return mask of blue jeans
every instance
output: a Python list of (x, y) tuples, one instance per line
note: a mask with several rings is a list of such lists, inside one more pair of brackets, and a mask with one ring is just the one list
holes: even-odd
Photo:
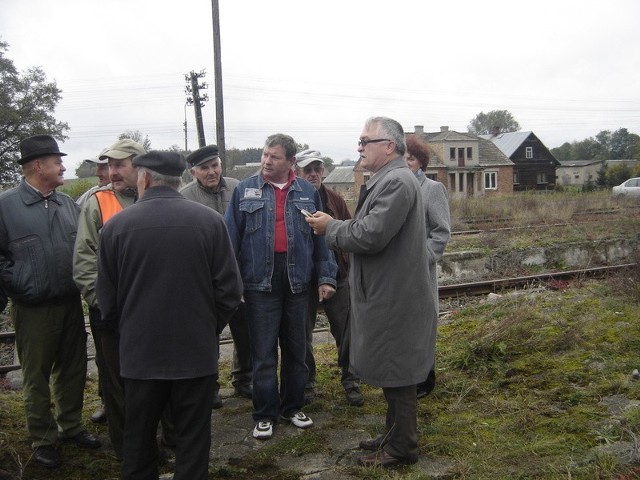
[[(271, 292), (249, 291), (244, 292), (251, 344), (251, 356), (253, 364), (253, 421), (267, 421), (277, 422), (279, 415), (288, 417), (301, 410), (304, 403), (304, 388), (309, 373), (305, 364), (306, 346), (306, 331), (305, 324), (307, 316), (308, 292), (292, 294), (288, 278), (286, 264), (286, 254), (275, 254), (273, 275), (271, 281)], [(280, 342), (281, 358), (280, 389), (278, 389), (277, 367), (278, 363), (278, 341)]]

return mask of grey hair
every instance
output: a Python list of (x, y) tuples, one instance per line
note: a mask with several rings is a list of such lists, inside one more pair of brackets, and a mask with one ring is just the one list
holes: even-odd
[(273, 147), (278, 145), (282, 146), (285, 151), (286, 158), (291, 159), (296, 156), (297, 150), (297, 146), (295, 140), (291, 136), (284, 134), (279, 133), (271, 135), (266, 139), (265, 144), (266, 147)]
[(365, 129), (368, 129), (375, 125), (379, 125), (382, 133), (396, 144), (395, 150), (398, 155), (403, 156), (406, 151), (406, 147), (404, 130), (401, 124), (395, 120), (387, 117), (377, 116), (379, 117), (372, 117), (366, 120)]
[(171, 176), (158, 173), (145, 167), (138, 167), (138, 179), (146, 171), (151, 177), (154, 184), (163, 184), (168, 186), (177, 190), (180, 187), (182, 179), (180, 176)]

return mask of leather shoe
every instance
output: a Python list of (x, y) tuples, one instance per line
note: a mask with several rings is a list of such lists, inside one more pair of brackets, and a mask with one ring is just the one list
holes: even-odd
[(217, 392), (214, 396), (212, 403), (212, 409), (219, 409), (223, 407), (223, 402), (221, 396)]
[(377, 451), (381, 449), (385, 442), (385, 436), (380, 436), (376, 438), (360, 441), (359, 446), (361, 449), (371, 451)]
[(81, 447), (87, 448), (94, 449), (101, 447), (102, 445), (101, 441), (96, 437), (85, 430), (83, 430), (72, 437), (63, 438), (63, 440), (69, 442), (73, 442), (77, 445)]
[(401, 459), (394, 457), (382, 449), (382, 450), (360, 457), (358, 461), (359, 464), (366, 467), (376, 467), (380, 466), (385, 468), (397, 465), (405, 465), (417, 462), (412, 462), (405, 459)]
[(36, 448), (33, 455), (35, 460), (42, 465), (47, 468), (56, 468), (60, 466), (62, 462), (59, 454), (55, 448), (51, 445), (43, 445)]
[(90, 420), (94, 423), (99, 424), (103, 424), (107, 422), (107, 418), (105, 406), (101, 406), (91, 415)]
[(347, 402), (350, 406), (362, 406), (364, 403), (364, 398), (358, 387), (353, 387), (345, 390), (345, 394)]
[(246, 384), (244, 385), (240, 385), (234, 386), (234, 390), (236, 395), (237, 396), (249, 399), (252, 399), (253, 391), (252, 385), (250, 384)]

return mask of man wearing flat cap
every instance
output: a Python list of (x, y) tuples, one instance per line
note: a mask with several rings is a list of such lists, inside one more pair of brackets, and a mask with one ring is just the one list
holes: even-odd
[[(20, 147), (23, 178), (18, 186), (0, 194), (0, 287), (12, 301), (11, 316), (15, 326), (17, 350), (24, 379), (23, 388), (27, 426), (36, 461), (48, 468), (58, 467), (62, 461), (54, 445), (58, 439), (72, 441), (82, 447), (95, 448), (101, 447), (101, 442), (82, 427), (81, 418), (87, 362), (86, 351), (86, 336), (80, 293), (72, 278), (72, 257), (77, 228), (79, 207), (68, 195), (55, 191), (62, 183), (65, 169), (57, 142), (50, 135), (37, 135), (22, 140)], [(51, 380), (53, 387), (53, 399), (48, 385)], [(50, 412), (53, 402), (55, 413)]]
[[(349, 370), (349, 353), (350, 335), (349, 330), (350, 292), (348, 280), (349, 264), (348, 253), (338, 250), (333, 251), (338, 266), (337, 285), (336, 292), (331, 298), (324, 301), (323, 305), (338, 352), (338, 365), (341, 370), (341, 382), (343, 386), (347, 403), (352, 406), (363, 406), (364, 398), (360, 390), (360, 382), (358, 377)], [(322, 203), (322, 211), (339, 220), (350, 220), (351, 216), (345, 201), (337, 192), (327, 188), (323, 185), (324, 161), (319, 151), (313, 150), (304, 150), (296, 155), (296, 171), (298, 176), (308, 181), (318, 190)], [(316, 367), (313, 351), (313, 332), (316, 322), (319, 304), (318, 297), (310, 294), (309, 299), (307, 325), (307, 341), (306, 364), (309, 370), (309, 376), (305, 389), (305, 403), (311, 403), (315, 395)], [(318, 287), (313, 279), (309, 290), (313, 291)]]
[[(208, 145), (193, 152), (187, 156), (186, 161), (194, 180), (179, 191), (185, 198), (195, 201), (211, 208), (224, 215), (234, 190), (239, 183), (237, 179), (222, 176), (222, 165), (217, 145)], [(229, 325), (234, 344), (232, 366), (232, 382), (236, 395), (246, 398), (252, 398), (252, 369), (248, 325), (242, 304), (237, 311)], [(214, 399), (213, 408), (222, 408), (222, 401), (218, 393), (219, 383)]]
[[(107, 186), (110, 182), (109, 175), (108, 159), (99, 160), (98, 156), (90, 159), (87, 159), (83, 162), (93, 165), (95, 175), (98, 179), (98, 184), (95, 186), (90, 188), (77, 199), (76, 202), (81, 207), (91, 195), (101, 187)], [(107, 151), (105, 148), (101, 154)]]
[[(137, 172), (132, 163), (134, 158), (145, 153), (144, 147), (130, 139), (121, 139), (102, 151), (96, 161), (107, 162), (110, 184), (99, 188), (89, 196), (82, 207), (78, 223), (78, 231), (73, 254), (73, 277), (89, 308), (89, 318), (96, 351), (96, 364), (98, 368), (99, 386), (104, 405), (111, 443), (117, 458), (122, 458), (122, 440), (124, 425), (124, 402), (123, 383), (119, 373), (118, 346), (118, 333), (106, 329), (101, 320), (101, 314), (97, 301), (95, 290), (97, 274), (97, 255), (100, 231), (113, 216), (125, 208), (134, 204), (137, 192)], [(97, 411), (92, 418), (99, 423), (105, 418)]]
[(175, 480), (207, 480), (211, 425), (211, 408), (217, 375), (219, 347), (216, 339), (241, 301), (242, 283), (223, 217), (212, 209), (186, 199), (177, 191), (186, 164), (180, 153), (153, 151), (134, 158), (133, 163), (138, 169), (138, 202), (112, 218), (102, 229), (99, 251), (97, 295), (104, 322), (120, 332), (120, 366), (125, 385), (125, 424), (122, 479), (158, 478), (156, 427), (164, 409), (169, 405), (176, 427)]

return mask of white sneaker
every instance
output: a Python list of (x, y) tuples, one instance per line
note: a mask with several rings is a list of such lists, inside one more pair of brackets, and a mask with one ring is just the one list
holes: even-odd
[(286, 417), (282, 416), (283, 420), (291, 422), (295, 426), (302, 429), (305, 429), (313, 426), (313, 421), (305, 414), (301, 410), (290, 417)]
[(259, 421), (256, 425), (253, 431), (253, 437), (257, 439), (265, 440), (271, 438), (273, 434), (273, 425), (271, 421)]

